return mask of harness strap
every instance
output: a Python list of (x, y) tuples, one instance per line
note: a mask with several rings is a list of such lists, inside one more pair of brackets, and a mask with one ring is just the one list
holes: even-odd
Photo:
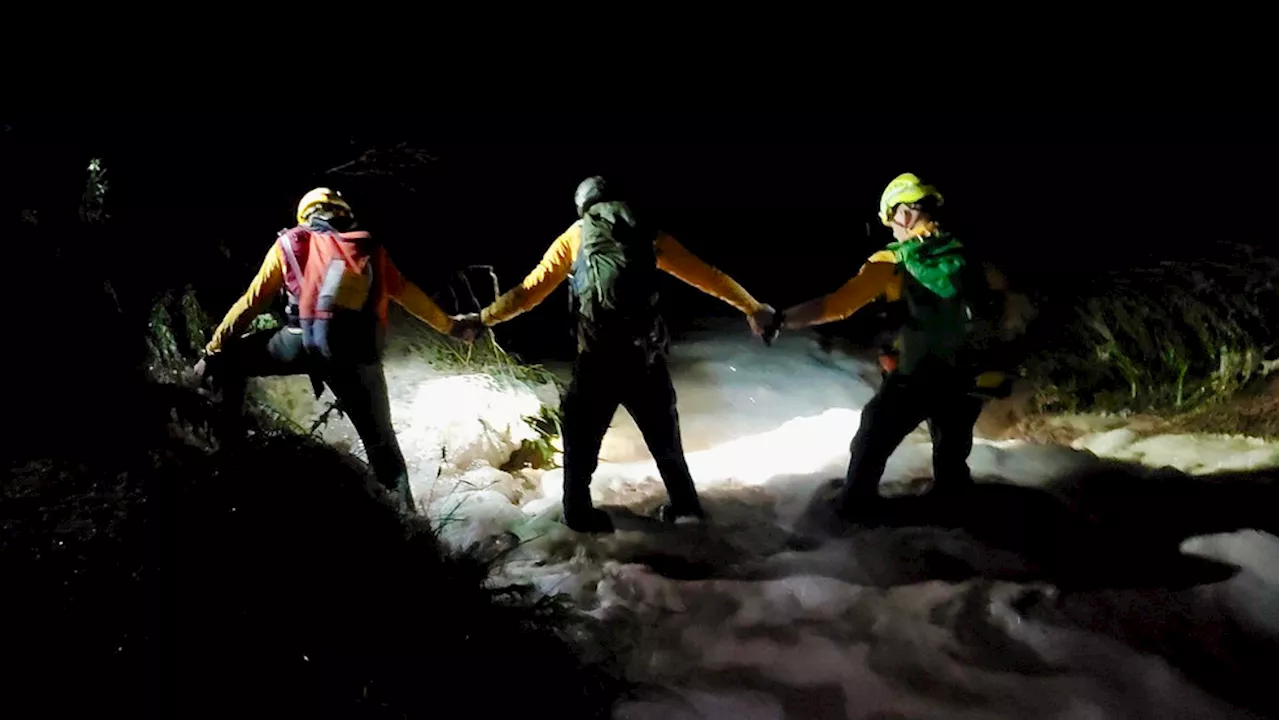
[(293, 246), (294, 236), (286, 230), (280, 232), (281, 245), (285, 258), (291, 269), (300, 288), (303, 281), (303, 276)]

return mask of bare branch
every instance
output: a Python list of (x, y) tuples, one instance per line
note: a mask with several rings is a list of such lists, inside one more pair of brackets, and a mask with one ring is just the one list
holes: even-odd
[(461, 304), (452, 284), (447, 284), (446, 286), (453, 299), (453, 306), (456, 315), (462, 313)]
[(495, 301), (501, 294), (501, 290), (500, 283), (495, 271), (491, 265), (472, 265), (467, 267), (470, 269), (481, 269), (486, 270), (492, 282), (493, 294)]
[(474, 292), (465, 271), (458, 271), (458, 275), (465, 286), (468, 294), (472, 301), (477, 312), (484, 307), (479, 301)]
[(412, 193), (415, 189), (396, 177), (406, 171), (422, 167), (438, 159), (424, 150), (410, 147), (403, 142), (389, 148), (383, 149), (375, 147), (366, 150), (354, 159), (326, 170), (324, 174), (333, 174), (353, 176), (375, 176), (388, 178)]

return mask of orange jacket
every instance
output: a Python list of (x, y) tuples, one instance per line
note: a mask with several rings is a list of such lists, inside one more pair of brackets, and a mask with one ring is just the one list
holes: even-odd
[[(813, 324), (832, 322), (844, 319), (873, 301), (882, 300), (893, 302), (901, 300), (904, 278), (893, 253), (886, 249), (872, 254), (856, 275), (839, 288), (822, 298), (822, 313)], [(975, 382), (978, 391), (1000, 388), (1002, 393), (1008, 377), (1003, 371), (986, 371), (977, 376)], [(985, 266), (984, 271), (987, 281), (994, 290), (1008, 291), (1008, 281), (999, 270), (991, 266)], [(883, 370), (892, 371), (896, 366), (896, 360), (891, 356), (882, 356), (881, 365)], [(1002, 320), (1002, 327), (1026, 323), (1026, 319), (1019, 317), (1007, 317)], [(1024, 313), (1031, 316), (1029, 309)]]
[[(210, 354), (218, 352), (229, 339), (243, 334), (252, 320), (268, 308), (284, 286), (286, 261), (278, 241), (267, 254), (257, 274), (244, 294), (232, 305), (215, 331), (205, 350)], [(453, 321), (432, 299), (400, 273), (384, 250), (380, 248), (376, 254), (375, 273), (380, 273), (382, 295), (376, 302), (376, 311), (380, 321), (385, 323), (390, 300), (395, 301), (421, 320), (440, 332), (448, 334), (453, 326)]]
[[(520, 284), (498, 298), (481, 312), (481, 319), (487, 325), (493, 325), (510, 319), (535, 307), (566, 279), (579, 250), (581, 239), (581, 222), (576, 222), (553, 242), (539, 263)], [(659, 233), (655, 240), (658, 265), (660, 269), (701, 290), (728, 303), (745, 314), (757, 313), (763, 306), (729, 276), (699, 259), (667, 233)]]
[(814, 324), (838, 321), (848, 317), (863, 307), (878, 299), (894, 302), (901, 298), (903, 278), (899, 270), (894, 254), (886, 249), (871, 255), (856, 275), (839, 288), (822, 298), (822, 313)]
[[(885, 249), (871, 255), (856, 275), (839, 288), (822, 298), (822, 314), (814, 324), (832, 322), (844, 319), (873, 301), (882, 299), (892, 303), (901, 299), (904, 278), (893, 252)], [(1005, 291), (1009, 289), (1007, 278), (997, 268), (984, 264), (984, 273), (988, 283), (994, 290)]]

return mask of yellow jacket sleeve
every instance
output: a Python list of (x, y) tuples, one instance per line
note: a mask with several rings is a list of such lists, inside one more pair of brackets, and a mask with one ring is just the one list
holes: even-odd
[(871, 256), (858, 273), (840, 288), (823, 298), (822, 314), (817, 322), (826, 323), (844, 319), (871, 302), (881, 298), (891, 301), (897, 301), (901, 295), (901, 279), (892, 253), (884, 250)]
[(268, 308), (284, 283), (283, 259), (277, 242), (267, 254), (256, 276), (245, 293), (230, 308), (213, 334), (212, 338), (206, 346), (206, 352), (212, 354), (220, 351), (227, 340), (242, 334), (253, 319)]
[(486, 326), (503, 322), (531, 309), (544, 300), (569, 274), (581, 242), (580, 225), (575, 223), (555, 240), (536, 267), (527, 275), (521, 283), (498, 298), (481, 312), (481, 320)]
[(453, 319), (418, 286), (404, 277), (392, 262), (389, 257), (385, 257), (386, 292), (396, 302), (417, 318), (443, 334), (449, 334), (453, 327)]
[(655, 242), (657, 254), (658, 267), (668, 273), (708, 294), (726, 302), (745, 314), (749, 315), (759, 311), (763, 306), (732, 278), (698, 258), (667, 233), (660, 233)]

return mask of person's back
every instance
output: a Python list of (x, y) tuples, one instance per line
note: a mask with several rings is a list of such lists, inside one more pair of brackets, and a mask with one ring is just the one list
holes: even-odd
[(576, 325), (580, 351), (619, 352), (627, 348), (663, 342), (662, 320), (658, 308), (657, 257), (654, 244), (656, 232), (638, 221), (632, 209), (622, 201), (597, 202), (585, 210), (581, 220), (580, 243), (569, 274), (570, 297)]
[(685, 460), (679, 431), (675, 392), (666, 362), (667, 332), (658, 307), (658, 272), (666, 272), (732, 305), (746, 315), (752, 331), (761, 337), (774, 320), (774, 309), (758, 302), (730, 277), (701, 261), (672, 237), (643, 221), (603, 177), (595, 176), (580, 182), (574, 196), (578, 219), (556, 239), (524, 281), (493, 301), (474, 318), (489, 327), (536, 306), (561, 282), (568, 279), (579, 343), (572, 379), (563, 399), (564, 477), (564, 520), (571, 529), (587, 532), (610, 532), (614, 528), (608, 515), (591, 504), (590, 485), (601, 443), (619, 404), (632, 415), (654, 457), (670, 498), (659, 514), (672, 523), (703, 516), (703, 510)]
[[(392, 299), (442, 334), (461, 334), (468, 329), (445, 314), (422, 290), (401, 275), (382, 247), (374, 243), (369, 233), (357, 230), (353, 211), (341, 193), (321, 187), (304, 194), (297, 207), (297, 225), (279, 233), (250, 286), (219, 323), (194, 370), (196, 379), (216, 381), (223, 391), (224, 411), (234, 417), (242, 412), (247, 377), (303, 374), (310, 375), (317, 398), (328, 384), (360, 436), (376, 476), (406, 510), (414, 509), (408, 473), (393, 427), (381, 359), (381, 340), (386, 326), (388, 304)], [(283, 328), (246, 333), (253, 318), (266, 310), (282, 290), (287, 299), (289, 323)]]
[(343, 362), (375, 362), (380, 358), (385, 339), (384, 265), (380, 248), (366, 231), (354, 231), (348, 218), (311, 216), (308, 221), (281, 233), (279, 243), (286, 262), (284, 281), (289, 319), (302, 330), (304, 344), (308, 351)]

